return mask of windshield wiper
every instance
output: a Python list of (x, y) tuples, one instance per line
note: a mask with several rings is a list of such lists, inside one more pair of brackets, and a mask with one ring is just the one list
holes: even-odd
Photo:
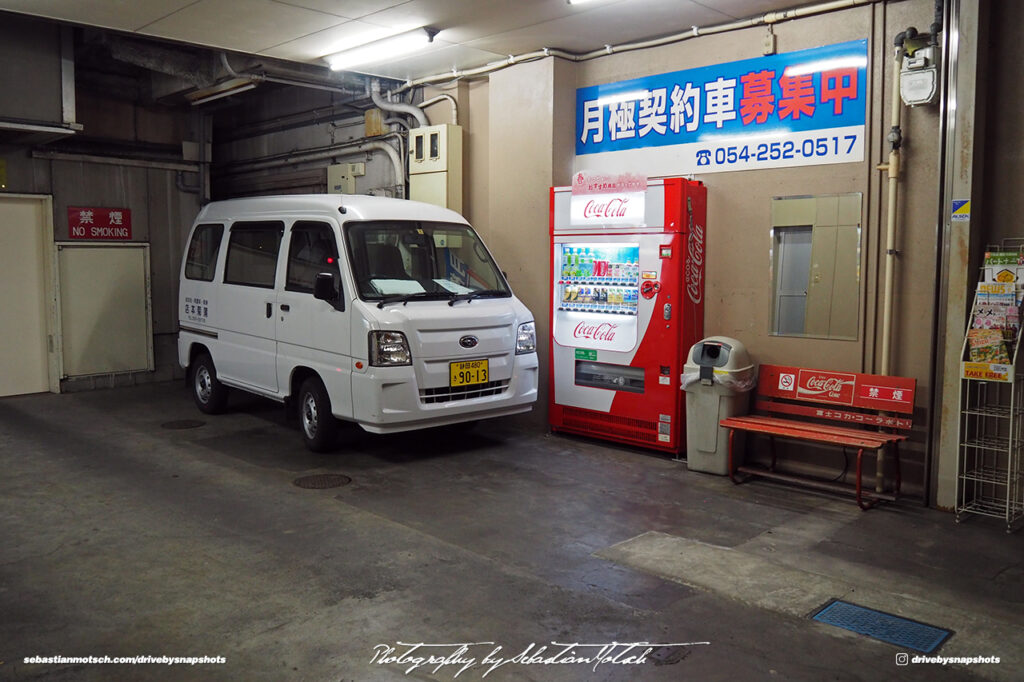
[(486, 289), (465, 293), (451, 295), (448, 302), (449, 306), (453, 306), (457, 301), (464, 300), (470, 302), (477, 298), (499, 296), (505, 296), (508, 292), (494, 289)]
[(437, 300), (443, 299), (448, 296), (447, 292), (431, 292), (424, 291), (408, 294), (402, 294), (388, 295), (383, 297), (378, 301), (377, 306), (379, 309), (390, 303), (401, 303), (405, 305), (411, 300), (428, 300), (432, 299)]

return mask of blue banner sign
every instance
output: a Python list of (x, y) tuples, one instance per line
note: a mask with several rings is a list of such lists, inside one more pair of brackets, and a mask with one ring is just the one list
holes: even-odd
[(576, 111), (576, 170), (642, 170), (649, 175), (711, 172), (863, 161), (868, 57), (866, 39), (577, 89)]

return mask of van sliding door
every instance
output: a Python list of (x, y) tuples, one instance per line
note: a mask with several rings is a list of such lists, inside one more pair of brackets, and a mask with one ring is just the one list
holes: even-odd
[(284, 227), (282, 221), (239, 221), (231, 226), (225, 265), (220, 310), (222, 325), (220, 336), (223, 352), (215, 360), (218, 372), (222, 377), (271, 393), (278, 393), (276, 362), (275, 313), (277, 302), (275, 287), (278, 275), (278, 258)]

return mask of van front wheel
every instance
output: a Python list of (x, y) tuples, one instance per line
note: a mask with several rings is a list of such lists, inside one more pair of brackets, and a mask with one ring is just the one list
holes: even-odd
[(200, 411), (207, 414), (217, 414), (223, 411), (226, 406), (228, 395), (228, 388), (218, 381), (214, 364), (210, 356), (204, 353), (194, 360), (191, 367), (191, 385), (194, 402)]
[(303, 382), (299, 394), (299, 413), (300, 429), (304, 443), (309, 450), (316, 452), (326, 452), (334, 446), (337, 427), (337, 423), (331, 411), (330, 399), (322, 382), (318, 377), (310, 377)]

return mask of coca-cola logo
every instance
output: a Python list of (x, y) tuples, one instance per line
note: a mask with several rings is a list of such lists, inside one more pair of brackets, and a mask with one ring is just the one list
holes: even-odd
[(595, 324), (582, 321), (575, 328), (573, 334), (575, 338), (580, 338), (598, 341), (603, 341), (610, 342), (614, 340), (615, 335), (618, 325), (613, 323), (603, 323)]
[(831, 402), (840, 402), (846, 404), (852, 403), (856, 375), (832, 374), (824, 374), (808, 372), (801, 372), (798, 387), (798, 393), (813, 399)]
[(620, 197), (616, 197), (607, 201), (601, 202), (593, 200), (588, 201), (584, 207), (583, 214), (583, 218), (620, 218), (627, 215), (627, 206), (630, 198)]
[(806, 380), (806, 392), (837, 392), (842, 390), (843, 386), (851, 382), (845, 382), (838, 378), (834, 377), (811, 377)]
[(694, 304), (698, 304), (702, 301), (703, 289), (702, 285), (704, 256), (705, 236), (703, 226), (694, 223), (688, 237), (685, 271), (686, 288), (689, 298)]

